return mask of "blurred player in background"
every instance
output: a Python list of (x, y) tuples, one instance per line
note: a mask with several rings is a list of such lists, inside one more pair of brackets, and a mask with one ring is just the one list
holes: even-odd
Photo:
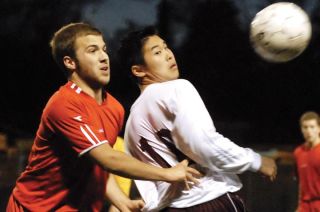
[(121, 211), (132, 211), (139, 210), (145, 204), (140, 200), (131, 200), (121, 191), (112, 175), (108, 175), (107, 171), (115, 174), (138, 179), (161, 180), (169, 182), (190, 180), (196, 182), (192, 174), (197, 174), (197, 170), (187, 167), (187, 160), (170, 169), (163, 169), (143, 163), (119, 151), (111, 149), (123, 124), (124, 110), (122, 106), (110, 93), (106, 92), (105, 87), (110, 81), (110, 64), (107, 52), (107, 47), (102, 34), (99, 30), (87, 24), (81, 23), (74, 23), (64, 26), (55, 33), (51, 41), (52, 53), (55, 60), (65, 72), (68, 82), (59, 89), (49, 100), (43, 111), (40, 124), (29, 157), (29, 161), (26, 168), (17, 180), (7, 207), (7, 211), (101, 211), (106, 197)]
[(320, 133), (320, 119), (317, 113), (312, 111), (308, 111), (303, 114), (300, 119), (300, 125), (302, 134), (304, 138), (304, 143), (297, 147), (294, 152), (294, 156), (296, 160), (297, 171), (299, 183), (299, 193), (298, 212), (313, 212), (320, 211)]
[(185, 159), (192, 160), (195, 167), (206, 175), (200, 180), (200, 185), (193, 186), (190, 190), (186, 190), (182, 184), (169, 184), (165, 182), (135, 181), (136, 185), (146, 204), (143, 211), (152, 211), (245, 211), (245, 207), (240, 197), (234, 193), (241, 189), (242, 185), (237, 175), (248, 170), (268, 176), (271, 180), (275, 179), (277, 170), (274, 160), (260, 155), (248, 148), (240, 147), (217, 132), (210, 116), (202, 100), (197, 91), (188, 80), (179, 79), (179, 70), (174, 55), (163, 39), (159, 37), (154, 27), (148, 27), (142, 30), (130, 33), (123, 39), (119, 54), (119, 61), (136, 78), (141, 94), (132, 106), (125, 130), (125, 141), (129, 152), (135, 157), (142, 161), (164, 167), (170, 167)]

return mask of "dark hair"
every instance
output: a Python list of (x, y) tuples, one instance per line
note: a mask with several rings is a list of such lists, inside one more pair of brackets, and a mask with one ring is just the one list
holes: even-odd
[(69, 73), (64, 65), (63, 59), (65, 56), (69, 56), (74, 59), (76, 59), (75, 50), (75, 42), (78, 37), (80, 37), (88, 35), (101, 35), (102, 37), (102, 33), (96, 28), (88, 24), (84, 23), (71, 23), (69, 24), (64, 26), (54, 33), (53, 37), (50, 42), (51, 49), (53, 58), (58, 65), (64, 72), (67, 77), (69, 76)]
[(121, 40), (121, 44), (118, 53), (118, 61), (123, 69), (126, 71), (130, 71), (131, 74), (131, 67), (134, 65), (142, 65), (145, 63), (144, 62), (142, 49), (149, 36), (158, 35), (158, 32), (155, 27), (151, 26), (148, 26), (144, 28), (143, 29), (130, 32)]
[(316, 120), (318, 125), (320, 125), (320, 119), (318, 113), (317, 113), (313, 111), (310, 111), (303, 113), (300, 118), (300, 125), (302, 125), (302, 122), (308, 120)]

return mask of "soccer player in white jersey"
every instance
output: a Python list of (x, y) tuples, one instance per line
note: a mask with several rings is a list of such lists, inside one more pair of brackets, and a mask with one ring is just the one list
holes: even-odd
[(183, 184), (170, 184), (165, 182), (135, 181), (138, 189), (145, 203), (144, 211), (245, 211), (245, 207), (240, 197), (234, 193), (241, 189), (242, 185), (237, 175), (247, 170), (260, 173), (274, 180), (276, 176), (277, 167), (273, 159), (261, 156), (249, 148), (242, 148), (217, 132), (210, 116), (202, 100), (194, 86), (187, 80), (179, 79), (179, 70), (174, 55), (166, 43), (157, 33), (153, 27), (147, 27), (141, 30), (129, 33), (122, 41), (119, 51), (119, 60), (126, 70), (130, 71), (137, 80), (141, 93), (131, 108), (125, 131), (125, 139), (128, 152), (140, 160), (152, 164), (164, 167), (171, 167), (187, 157), (194, 166), (205, 174), (198, 185), (192, 186), (190, 190), (183, 188)]

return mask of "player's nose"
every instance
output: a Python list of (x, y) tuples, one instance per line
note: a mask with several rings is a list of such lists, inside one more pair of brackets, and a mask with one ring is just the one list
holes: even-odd
[(172, 59), (173, 58), (173, 54), (171, 52), (167, 51), (166, 56), (166, 58), (168, 61)]
[(103, 51), (102, 51), (99, 58), (100, 58), (100, 61), (107, 62), (108, 64), (109, 60), (109, 57), (107, 53)]

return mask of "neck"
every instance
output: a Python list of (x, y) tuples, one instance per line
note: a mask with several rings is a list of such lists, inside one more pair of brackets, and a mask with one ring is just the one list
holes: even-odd
[(316, 145), (320, 144), (320, 137), (318, 137), (318, 138), (312, 141), (306, 141), (306, 145), (311, 148), (315, 147)]
[(161, 80), (159, 77), (157, 80), (153, 80), (146, 77), (145, 77), (140, 80), (142, 81), (139, 81), (138, 85), (141, 92), (142, 93), (145, 89), (147, 87), (152, 84), (157, 83), (165, 82), (167, 80)]
[(79, 78), (70, 78), (69, 80), (73, 82), (79, 87), (81, 88), (83, 92), (84, 92), (96, 100), (98, 104), (100, 104), (102, 103), (104, 98), (103, 95), (103, 88), (100, 86), (91, 86), (87, 83)]
[(101, 104), (102, 103), (104, 99), (103, 95), (103, 91), (102, 89), (95, 91), (94, 90), (91, 94), (89, 93), (87, 94), (94, 98), (97, 102), (99, 104)]
[(140, 84), (138, 85), (141, 93), (143, 92), (148, 85), (144, 85)]

